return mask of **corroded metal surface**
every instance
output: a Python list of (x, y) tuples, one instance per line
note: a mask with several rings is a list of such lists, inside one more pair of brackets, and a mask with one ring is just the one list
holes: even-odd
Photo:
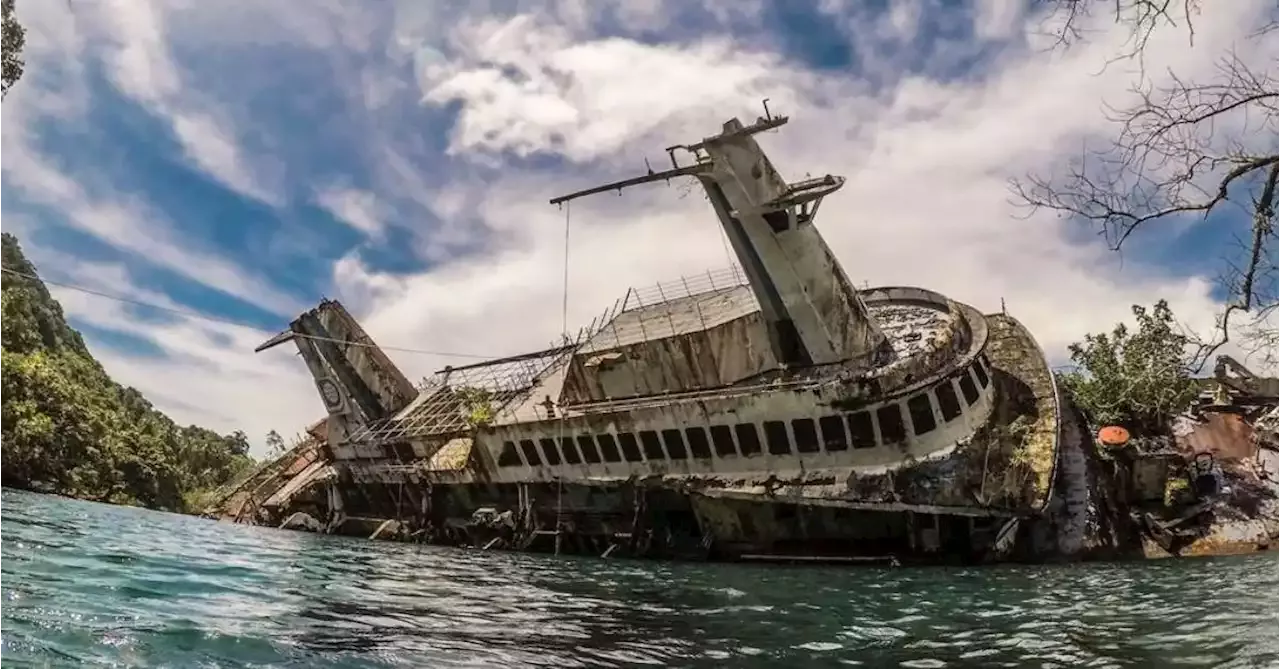
[(1178, 450), (1190, 458), (1199, 453), (1211, 453), (1217, 458), (1240, 459), (1254, 457), (1254, 428), (1239, 414), (1213, 411), (1204, 413), (1200, 418), (1182, 417), (1175, 424), (1174, 441)]

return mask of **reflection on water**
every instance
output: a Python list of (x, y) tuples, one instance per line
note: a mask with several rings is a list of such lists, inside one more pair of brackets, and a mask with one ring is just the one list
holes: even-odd
[(969, 569), (796, 568), (659, 564), (462, 551), (314, 536), (6, 491), (3, 496), (3, 659), (6, 666), (284, 666), (307, 667), (438, 666), (762, 666), (1046, 667), (1277, 666), (1277, 561), (1274, 554), (1244, 558), (1066, 566)]

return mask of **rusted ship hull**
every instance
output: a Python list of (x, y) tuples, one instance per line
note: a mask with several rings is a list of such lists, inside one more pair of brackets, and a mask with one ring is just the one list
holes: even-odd
[[(1025, 537), (1051, 495), (1058, 436), (1058, 399), (1050, 369), (1027, 331), (1012, 318), (999, 314), (985, 317), (990, 327), (989, 362), (992, 403), (986, 423), (968, 440), (938, 457), (888, 468), (801, 469), (782, 476), (766, 462), (767, 452), (747, 459), (760, 461), (749, 474), (693, 475), (679, 471), (624, 479), (590, 478), (588, 469), (580, 480), (496, 481), (440, 452), (429, 460), (326, 460), (319, 427), (311, 431), (312, 443), (286, 456), (294, 462), (276, 465), (276, 477), (253, 482), (254, 492), (227, 495), (233, 502), (209, 514), (243, 522), (435, 545), (611, 557), (735, 561), (816, 561), (859, 564), (983, 562), (1031, 558)], [(1015, 434), (1002, 426), (1022, 425)]]

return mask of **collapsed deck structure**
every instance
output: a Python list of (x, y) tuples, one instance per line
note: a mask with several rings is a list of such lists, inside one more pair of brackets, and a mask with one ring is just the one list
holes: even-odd
[[(788, 183), (753, 138), (788, 122), (788, 118), (766, 114), (749, 126), (731, 118), (718, 135), (670, 149), (671, 169), (555, 198), (552, 203), (674, 178), (694, 178), (703, 187), (737, 259), (733, 269), (631, 291), (577, 335), (547, 350), (441, 370), (416, 389), (337, 301), (323, 301), (257, 350), (292, 341), (308, 366), (329, 416), (277, 469), (255, 476), (233, 515), (254, 522), (278, 523), (305, 512), (316, 529), (366, 535), (373, 528), (432, 543), (593, 554), (734, 559), (916, 560), (1001, 557), (1015, 548), (1020, 520), (1039, 514), (1050, 497), (1060, 424), (1059, 398), (1045, 357), (1027, 330), (1007, 314), (987, 315), (929, 289), (901, 286), (856, 289), (815, 225), (819, 206), (845, 182), (833, 175)], [(693, 156), (683, 166), (676, 152)]]

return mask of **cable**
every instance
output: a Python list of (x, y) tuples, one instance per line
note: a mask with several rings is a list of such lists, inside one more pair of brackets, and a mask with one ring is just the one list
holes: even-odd
[[(569, 343), (568, 330), (569, 261), (570, 240), (571, 206), (567, 201), (564, 205), (565, 211), (565, 225), (563, 267), (562, 318), (562, 337), (565, 344)], [(554, 554), (558, 556), (561, 552), (562, 543), (563, 513), (563, 482), (561, 477), (557, 476), (556, 525), (556, 531), (554, 545)], [(560, 446), (565, 447), (565, 425), (566, 417), (563, 408), (559, 406), (558, 411), (559, 416), (558, 429)]]
[[(274, 334), (272, 331), (256, 326), (186, 310), (169, 307), (90, 289), (78, 285), (45, 279), (35, 275), (18, 271), (5, 267), (0, 267), (0, 272), (37, 281), (47, 285), (51, 285), (128, 304), (170, 313), (184, 317), (243, 328), (270, 335)], [(461, 353), (436, 351), (390, 346), (381, 346), (371, 343), (354, 342), (346, 340), (294, 332), (294, 336), (317, 341), (326, 341), (340, 344), (435, 356), (480, 359), (485, 360), (500, 357)]]
[(563, 281), (562, 304), (562, 335), (567, 343), (568, 337), (568, 305), (569, 283), (569, 263), (570, 241), (570, 216), (571, 204), (567, 202), (564, 204), (565, 210), (565, 228), (563, 262)]

